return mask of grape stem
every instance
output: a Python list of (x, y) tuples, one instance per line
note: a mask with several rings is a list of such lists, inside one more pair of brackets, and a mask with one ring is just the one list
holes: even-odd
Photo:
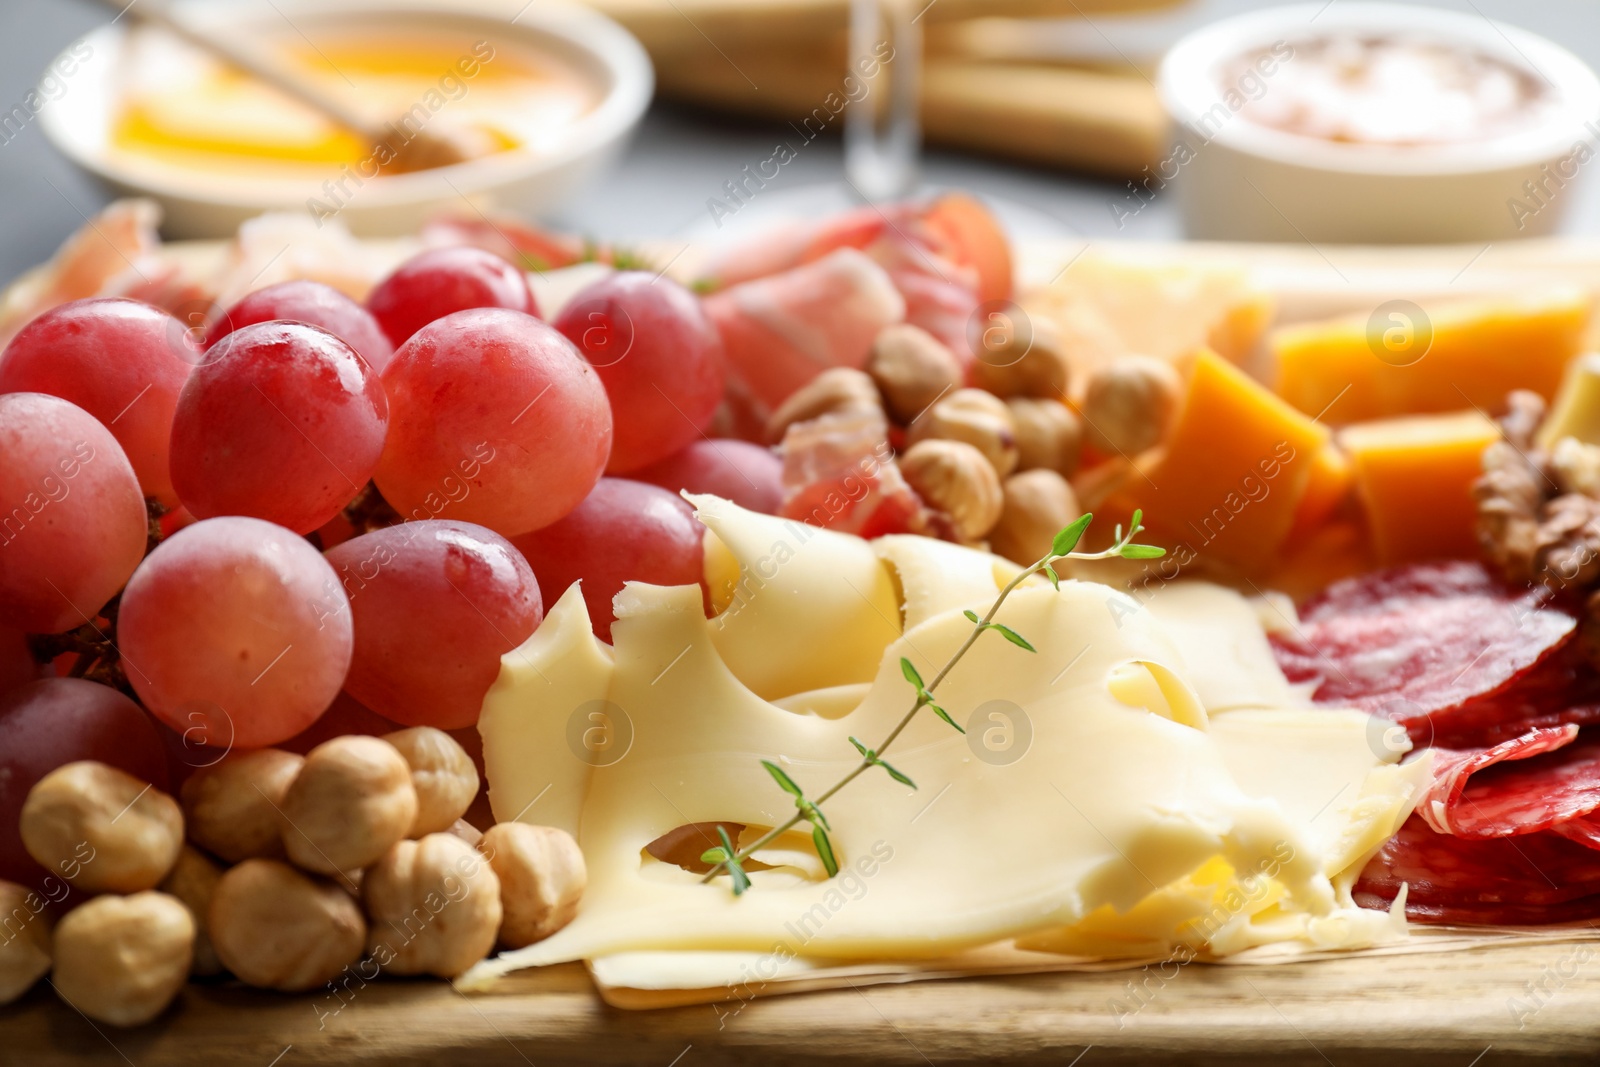
[[(1074, 550), (1060, 555), (1053, 550), (1019, 573), (1003, 587), (985, 615), (975, 622), (963, 642), (942, 666), (909, 709), (880, 744), (870, 751), (872, 756), (862, 758), (854, 768), (811, 803), (819, 807), (865, 772), (877, 765), (876, 758), (881, 757), (930, 701), (931, 695), (990, 625), (1010, 594), (1028, 579), (1043, 572), (1059, 560), (1098, 561), (1122, 556), (1136, 535), (1144, 529), (1136, 518), (1124, 536), (1119, 526), (1115, 543), (1103, 551), (1078, 553)], [(807, 819), (805, 811), (798, 811), (795, 815), (765, 834), (752, 844), (737, 851), (734, 856), (716, 863), (700, 880), (701, 884), (709, 883), (731, 863), (740, 863)]]

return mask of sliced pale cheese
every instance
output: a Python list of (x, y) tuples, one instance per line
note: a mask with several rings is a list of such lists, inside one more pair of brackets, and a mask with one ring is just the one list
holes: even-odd
[(712, 620), (712, 639), (728, 669), (757, 695), (769, 700), (817, 689), (872, 680), (887, 646), (901, 635), (900, 608), (889, 573), (865, 540), (787, 519), (748, 512), (716, 497), (688, 495), (701, 519), (739, 566), (739, 577), (723, 610)]
[(985, 611), (1001, 588), (1022, 570), (1017, 565), (996, 555), (945, 541), (914, 535), (889, 535), (871, 541), (872, 548), (893, 570), (898, 581), (905, 627), (910, 629), (945, 611), (968, 607), (977, 602)]
[[(696, 875), (647, 858), (643, 846), (684, 823), (742, 823), (747, 841), (794, 811), (758, 761), (776, 757), (802, 786), (816, 794), (855, 765), (848, 734), (874, 742), (890, 731), (915, 699), (898, 666), (907, 656), (927, 678), (968, 637), (971, 625), (955, 608), (932, 616), (890, 645), (861, 703), (836, 718), (799, 714), (761, 699), (734, 676), (694, 590), (631, 585), (617, 598), (614, 665), (553, 640), (521, 650), (542, 671), (552, 653), (588, 666), (581, 693), (601, 690), (632, 724), (632, 745), (624, 759), (590, 770), (578, 830), (591, 877), (583, 911), (574, 923), (548, 940), (480, 966), (468, 985), (518, 967), (634, 951), (770, 951), (778, 944), (797, 955), (830, 959), (936, 958), (990, 942), (1073, 927), (1103, 909), (1134, 915), (1145, 901), (1216, 863), (1272, 882), (1272, 912), (1291, 915), (1299, 932), (1342, 909), (1315, 836), (1274, 797), (1252, 797), (1237, 784), (1196, 695), (1182, 680), (1183, 658), (1148, 612), (1116, 612), (1129, 598), (1102, 585), (1070, 582), (1018, 589), (998, 617), (1037, 646), (1033, 654), (985, 634), (938, 690), (942, 705), (973, 729), (964, 737), (924, 712), (899, 737), (892, 762), (923, 787), (915, 792), (878, 773), (862, 775), (826, 804), (842, 872), (831, 881), (818, 878), (798, 833), (758, 857), (781, 868), (753, 871), (754, 890), (736, 899), (724, 878), (703, 885)], [(771, 534), (770, 520), (720, 505), (717, 534), (731, 547)], [(1145, 941), (1173, 941), (1172, 904), (1146, 904)], [(815, 658), (802, 630), (773, 633), (786, 656)], [(515, 687), (543, 684), (525, 671), (500, 688), (510, 707)], [(544, 743), (560, 745), (563, 727), (547, 721)], [(1015, 749), (990, 743), (1003, 720)], [(1002, 879), (984, 857), (1011, 856)], [(545, 691), (533, 687), (531, 701), (548, 709)]]
[(1261, 625), (1259, 614), (1251, 602), (1233, 590), (1203, 581), (1181, 580), (1163, 586), (1138, 599), (1179, 651), (1184, 678), (1194, 687), (1207, 711), (1213, 713), (1239, 708), (1280, 708), (1301, 704), (1278, 667)]
[(631, 727), (617, 709), (605, 701), (612, 668), (611, 650), (593, 637), (590, 617), (579, 587), (575, 582), (551, 608), (542, 623), (521, 647), (503, 657), (501, 672), (485, 697), (478, 725), (482, 738), (489, 799), (496, 821), (522, 821), (561, 828), (575, 834), (591, 766), (616, 758), (631, 744)]

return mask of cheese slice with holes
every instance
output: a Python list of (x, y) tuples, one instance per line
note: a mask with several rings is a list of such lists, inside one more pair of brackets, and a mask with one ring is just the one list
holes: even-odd
[[(1312, 729), (1327, 712), (1279, 707), (1208, 714), (1207, 702), (1263, 701), (1276, 684), (1243, 637), (1254, 614), (1244, 600), (1215, 587), (1179, 594), (1159, 613), (1104, 585), (1075, 581), (1018, 588), (998, 617), (1035, 644), (1032, 653), (985, 633), (937, 691), (965, 736), (923, 711), (897, 740), (889, 761), (919, 784), (913, 791), (873, 768), (825, 803), (842, 873), (826, 879), (807, 835), (792, 833), (758, 855), (752, 891), (735, 898), (725, 876), (711, 882), (645, 852), (649, 842), (687, 823), (742, 824), (748, 842), (795, 811), (758, 761), (775, 758), (813, 796), (857, 763), (849, 735), (876, 744), (908, 710), (914, 697), (898, 666), (903, 655), (928, 679), (971, 632), (959, 605), (992, 599), (997, 575), (986, 553), (865, 543), (810, 530), (813, 556), (762, 569), (739, 610), (751, 635), (734, 638), (703, 614), (698, 588), (628, 585), (617, 597), (614, 653), (594, 642), (581, 598), (568, 593), (524, 646), (509, 655), (480, 721), (496, 817), (574, 826), (590, 872), (580, 917), (548, 940), (483, 963), (462, 980), (470, 988), (512, 969), (577, 959), (648, 959), (658, 951), (724, 959), (758, 952), (819, 960), (938, 959), (999, 941), (1072, 952), (1192, 942), (1196, 918), (1243, 894), (1209, 942), (1235, 949), (1278, 939), (1357, 946), (1396, 935), (1396, 917), (1355, 909), (1337, 878), (1409, 813), (1413, 780), (1354, 742), (1359, 721), (1334, 714), (1340, 754), (1319, 774), (1269, 773), (1255, 764), (1274, 759), (1310, 768), (1329, 733)], [(786, 524), (701, 497), (701, 515), (746, 571), (764, 567)], [(1190, 661), (1208, 647), (1178, 608), (1190, 597), (1190, 611), (1226, 613), (1234, 653), (1197, 672)], [(619, 742), (597, 754), (581, 744), (587, 714), (600, 706)], [(905, 632), (869, 618), (899, 615), (889, 563), (906, 591)], [(953, 573), (949, 596), (932, 587), (935, 557)], [(868, 680), (855, 680), (863, 643), (877, 662)], [(768, 691), (801, 688), (772, 702), (749, 682), (764, 678)]]

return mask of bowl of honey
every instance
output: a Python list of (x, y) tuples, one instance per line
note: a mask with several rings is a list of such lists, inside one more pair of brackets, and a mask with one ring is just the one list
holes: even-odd
[[(436, 214), (504, 210), (531, 216), (547, 213), (619, 156), (652, 97), (653, 75), (647, 54), (626, 30), (597, 12), (577, 6), (504, 0), (249, 0), (225, 5), (179, 0), (172, 13), (203, 32), (246, 40), (296, 79), (339, 99), (384, 136), (376, 143), (335, 123), (310, 107), (156, 27), (121, 20), (92, 32), (51, 65), (52, 72), (71, 66), (69, 89), (39, 116), (47, 135), (61, 151), (120, 195), (148, 196), (163, 206), (167, 233), (178, 238), (228, 236), (246, 219), (268, 211), (305, 212), (320, 228), (335, 219), (356, 234), (376, 236), (410, 233)], [(397, 149), (423, 136), (460, 146), (461, 161), (422, 170), (392, 166)]]

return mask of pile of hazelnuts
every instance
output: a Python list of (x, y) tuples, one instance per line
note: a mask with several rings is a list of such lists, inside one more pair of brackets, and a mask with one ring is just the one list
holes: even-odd
[[(92, 760), (70, 763), (43, 777), (27, 795), (19, 821), (23, 843), (36, 862), (63, 877), (84, 900), (54, 922), (42, 912), (0, 941), (0, 1005), (19, 996), (48, 973), (59, 996), (92, 1020), (118, 1026), (142, 1025), (162, 1013), (191, 978), (229, 974), (251, 987), (290, 992), (334, 988), (359, 964), (362, 974), (457, 976), (501, 945), (511, 949), (542, 940), (574, 918), (587, 878), (577, 843), (563, 830), (511, 822), (480, 833), (462, 818), (478, 793), (479, 775), (468, 754), (446, 732), (419, 726), (380, 737), (346, 736), (329, 740), (302, 756), (273, 748), (234, 753), (186, 779), (178, 800), (115, 768)], [(0, 881), (0, 916), (27, 915), (24, 887)]]

